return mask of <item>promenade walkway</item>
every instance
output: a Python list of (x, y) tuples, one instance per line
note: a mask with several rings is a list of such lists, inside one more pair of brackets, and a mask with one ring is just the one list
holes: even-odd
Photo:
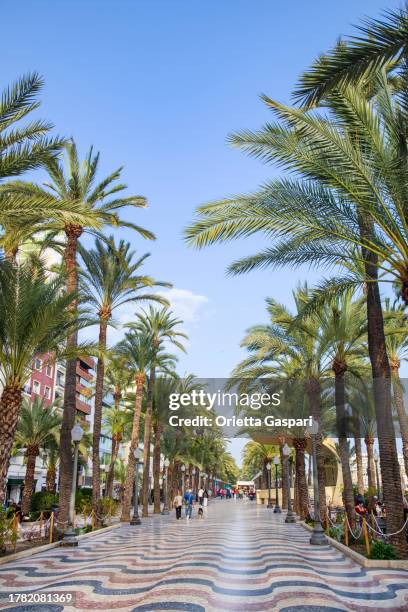
[[(288, 612), (390, 609), (394, 611), (408, 609), (408, 571), (363, 569), (329, 546), (321, 548), (310, 546), (308, 533), (299, 525), (285, 525), (281, 516), (251, 502), (226, 500), (210, 502), (205, 520), (176, 521), (174, 516), (144, 518), (142, 525), (133, 527), (127, 525), (82, 541), (77, 549), (56, 548), (24, 560), (0, 566), (0, 594), (4, 597), (0, 609), (25, 611), (58, 612), (62, 610), (106, 610), (125, 611), (181, 610), (194, 612), (211, 611), (254, 611), (279, 610)], [(75, 607), (56, 604), (11, 607), (6, 601), (8, 592), (75, 592)]]

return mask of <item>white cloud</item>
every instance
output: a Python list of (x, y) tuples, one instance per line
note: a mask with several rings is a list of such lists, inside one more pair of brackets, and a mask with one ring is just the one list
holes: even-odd
[(194, 294), (191, 290), (173, 288), (160, 291), (160, 294), (170, 302), (170, 308), (174, 313), (178, 317), (186, 323), (191, 323), (197, 321), (202, 313), (204, 307), (209, 301), (205, 295)]
[[(183, 321), (182, 330), (188, 334), (188, 326), (195, 323), (201, 318), (213, 315), (213, 310), (206, 308), (209, 300), (206, 296), (194, 293), (186, 289), (171, 288), (156, 291), (170, 302), (170, 308), (176, 317)], [(117, 328), (109, 327), (108, 332), (108, 345), (112, 346), (123, 338), (126, 329), (124, 326), (129, 322), (135, 319), (135, 312), (147, 307), (149, 303), (127, 303), (113, 313), (114, 318)], [(97, 340), (98, 334), (98, 326), (92, 328), (88, 328), (84, 334), (87, 339)], [(160, 305), (151, 302), (153, 306), (160, 307)]]

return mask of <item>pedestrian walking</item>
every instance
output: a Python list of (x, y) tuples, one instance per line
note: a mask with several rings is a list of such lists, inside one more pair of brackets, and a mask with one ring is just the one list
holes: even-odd
[(202, 487), (201, 487), (198, 492), (198, 500), (199, 504), (203, 505), (204, 491)]
[(176, 513), (176, 518), (178, 521), (181, 517), (181, 513), (182, 509), (183, 499), (180, 491), (178, 489), (177, 493), (174, 498), (173, 503)]
[(185, 494), (184, 496), (185, 510), (185, 515), (187, 520), (191, 519), (193, 506), (194, 496), (191, 490), (192, 489), (188, 489)]

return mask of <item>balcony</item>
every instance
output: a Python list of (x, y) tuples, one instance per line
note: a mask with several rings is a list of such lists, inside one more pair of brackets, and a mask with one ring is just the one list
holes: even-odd
[(76, 408), (78, 411), (88, 415), (91, 413), (91, 406), (84, 402), (78, 398), (76, 398)]

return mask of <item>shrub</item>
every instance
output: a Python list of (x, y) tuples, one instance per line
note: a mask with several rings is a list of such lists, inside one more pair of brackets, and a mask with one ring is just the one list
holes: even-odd
[(329, 532), (329, 536), (334, 539), (336, 539), (340, 543), (344, 534), (344, 530), (342, 525), (339, 525), (339, 527), (330, 527)]
[(53, 506), (58, 504), (58, 496), (57, 494), (45, 491), (35, 492), (32, 496), (31, 500), (30, 511), (34, 513), (37, 512), (51, 512)]
[(14, 517), (8, 518), (6, 513), (0, 508), (0, 553), (5, 553), (8, 545), (12, 542), (13, 538), (13, 527)]
[(392, 560), (397, 558), (395, 549), (392, 545), (381, 541), (377, 541), (372, 544), (370, 558), (380, 560)]

